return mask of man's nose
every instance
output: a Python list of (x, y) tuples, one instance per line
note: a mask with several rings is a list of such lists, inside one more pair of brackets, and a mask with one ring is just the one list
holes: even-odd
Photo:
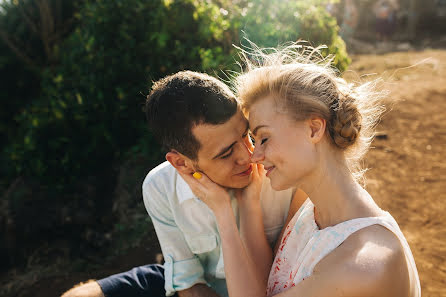
[(264, 160), (264, 154), (262, 150), (255, 146), (251, 157), (251, 162), (254, 163), (259, 163)]
[(240, 145), (239, 154), (237, 157), (236, 161), (238, 165), (244, 165), (250, 163), (251, 163), (252, 150), (251, 149), (249, 146), (243, 143), (243, 144)]

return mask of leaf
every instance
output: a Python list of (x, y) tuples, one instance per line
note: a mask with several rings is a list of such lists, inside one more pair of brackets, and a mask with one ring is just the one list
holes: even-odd
[(82, 105), (83, 104), (83, 100), (81, 95), (78, 93), (76, 93), (76, 98), (79, 105)]
[(57, 75), (57, 76), (53, 78), (54, 83), (59, 84), (63, 82), (63, 78), (62, 74), (61, 74)]

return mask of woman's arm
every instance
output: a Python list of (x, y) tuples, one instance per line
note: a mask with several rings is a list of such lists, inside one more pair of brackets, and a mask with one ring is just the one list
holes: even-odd
[[(213, 212), (216, 218), (221, 239), (226, 279), (228, 288), (229, 296), (234, 297), (260, 297), (266, 295), (266, 284), (265, 269), (259, 270), (254, 258), (258, 256), (249, 255), (240, 237), (231, 205), (229, 196), (226, 190), (211, 181), (204, 173), (198, 181), (190, 175), (180, 173), (185, 181), (188, 183), (192, 190)], [(250, 199), (255, 197), (255, 193), (259, 188), (254, 187), (256, 178), (253, 178), (253, 182), (242, 192), (237, 193), (239, 199)], [(253, 173), (257, 173), (257, 168), (253, 168)], [(256, 210), (248, 215), (252, 216)], [(271, 255), (267, 261), (271, 261)], [(267, 267), (263, 263), (261, 267)]]
[(239, 235), (232, 209), (225, 208), (215, 212), (215, 213), (222, 243), (222, 248), (224, 260), (225, 273), (229, 296), (232, 297), (259, 297), (266, 296), (266, 283), (264, 278), (259, 275), (257, 265), (248, 254)]
[[(273, 259), (272, 251), (265, 236), (260, 201), (260, 191), (263, 174), (263, 169), (260, 164), (257, 172), (253, 170), (253, 181), (248, 187), (244, 189), (243, 195), (237, 194), (240, 209), (240, 235), (248, 263), (243, 265), (249, 265), (252, 273), (256, 275), (256, 280), (243, 280), (247, 271), (237, 268), (241, 266), (236, 257), (240, 257), (240, 250), (232, 244), (236, 239), (231, 237), (233, 233), (230, 232), (222, 234), (223, 229), (220, 229), (220, 235), (222, 239), (222, 245), (225, 261), (225, 270), (230, 297), (237, 296), (265, 296), (267, 283)], [(275, 252), (280, 243), (283, 232), (290, 221), (309, 196), (299, 188), (294, 193), (290, 206), (287, 218), (277, 242)], [(222, 212), (217, 217), (219, 228), (226, 226), (230, 229), (237, 230), (235, 224), (231, 227), (228, 219), (229, 215)], [(255, 284), (248, 281), (257, 282), (255, 287), (247, 284)], [(241, 275), (234, 274), (233, 270), (237, 270)], [(231, 243), (226, 247), (225, 243)], [(255, 188), (257, 184), (260, 188)]]
[(260, 202), (255, 204), (242, 201), (239, 202), (240, 218), (240, 237), (248, 255), (254, 263), (256, 263), (257, 268), (256, 272), (262, 280), (266, 289), (267, 282), (273, 259), (272, 250), (267, 240), (265, 233)]
[(270, 270), (272, 265), (273, 258), (272, 251), (265, 234), (262, 210), (260, 200), (260, 194), (262, 183), (264, 176), (264, 170), (262, 165), (257, 165), (253, 164), (256, 168), (253, 169), (252, 179), (253, 179), (250, 185), (244, 189), (237, 192), (236, 195), (238, 201), (240, 214), (240, 236), (246, 251), (252, 262), (256, 264), (256, 271), (258, 279), (262, 280), (265, 288), (266, 288)]

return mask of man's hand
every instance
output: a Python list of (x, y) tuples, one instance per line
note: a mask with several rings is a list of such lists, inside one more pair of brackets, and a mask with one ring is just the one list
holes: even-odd
[(230, 207), (230, 197), (228, 193), (224, 188), (210, 180), (203, 172), (199, 172), (198, 179), (191, 174), (186, 174), (179, 171), (178, 172), (190, 187), (193, 193), (201, 200), (215, 213), (225, 207)]
[(206, 285), (204, 284), (197, 284), (186, 290), (178, 291), (177, 293), (179, 297), (219, 297), (219, 295), (212, 289)]

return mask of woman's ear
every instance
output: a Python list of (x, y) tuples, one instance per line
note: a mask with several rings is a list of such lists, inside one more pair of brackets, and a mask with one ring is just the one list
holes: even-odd
[(311, 142), (315, 144), (319, 142), (323, 137), (325, 133), (326, 127), (326, 120), (318, 117), (313, 117), (315, 118), (311, 118), (307, 121), (309, 125), (311, 134), (310, 137)]
[(172, 151), (168, 152), (165, 157), (168, 162), (179, 171), (183, 173), (189, 174), (195, 172), (194, 168), (192, 166), (192, 161), (187, 157), (176, 151), (172, 150)]

